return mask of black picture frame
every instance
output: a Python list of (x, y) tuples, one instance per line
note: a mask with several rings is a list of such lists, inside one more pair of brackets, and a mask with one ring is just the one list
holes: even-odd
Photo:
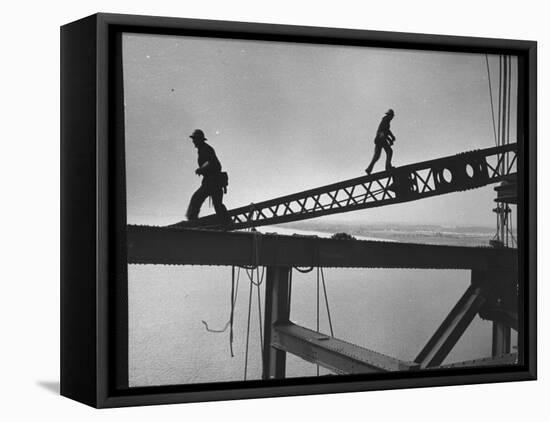
[[(537, 46), (535, 41), (477, 38), (217, 21), (99, 13), (61, 27), (61, 394), (96, 408), (344, 392), (526, 380), (535, 380), (537, 371), (536, 334), (536, 97)], [(524, 140), (518, 143), (518, 248), (520, 283), (519, 323), (522, 335), (523, 353), (520, 365), (440, 369), (407, 373), (402, 372), (317, 378), (269, 379), (258, 381), (128, 388), (127, 292), (127, 242), (124, 167), (124, 127), (119, 118), (122, 109), (121, 32), (200, 36), (309, 43), (494, 54), (509, 54), (518, 56), (519, 78), (524, 94), (519, 101), (524, 121)]]

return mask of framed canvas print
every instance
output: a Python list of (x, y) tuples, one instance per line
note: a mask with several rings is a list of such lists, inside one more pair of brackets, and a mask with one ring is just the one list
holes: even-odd
[(96, 407), (108, 407), (536, 379), (536, 42), (106, 14), (97, 14), (61, 27), (61, 247), (61, 394)]

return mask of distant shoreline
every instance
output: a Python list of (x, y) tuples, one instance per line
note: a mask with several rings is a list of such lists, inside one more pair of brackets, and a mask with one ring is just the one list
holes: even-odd
[(456, 246), (489, 247), (489, 241), (494, 237), (495, 229), (490, 227), (460, 226), (455, 227), (434, 225), (394, 224), (361, 225), (354, 223), (310, 222), (294, 222), (275, 228), (277, 232), (304, 234), (316, 234), (322, 237), (330, 237), (336, 233), (346, 233), (359, 239), (364, 240), (392, 241), (397, 242)]

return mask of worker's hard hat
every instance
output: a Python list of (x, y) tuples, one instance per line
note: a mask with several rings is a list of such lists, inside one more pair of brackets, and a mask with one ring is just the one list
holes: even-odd
[(203, 131), (199, 129), (196, 129), (189, 137), (193, 139), (206, 140), (205, 136)]
[(394, 115), (394, 111), (393, 109), (389, 109), (386, 113), (386, 115), (392, 115), (392, 116)]

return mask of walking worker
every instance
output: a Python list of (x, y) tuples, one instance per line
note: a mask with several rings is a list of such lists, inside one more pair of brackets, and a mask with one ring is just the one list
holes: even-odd
[(390, 129), (390, 123), (394, 116), (394, 111), (389, 108), (379, 125), (374, 142), (375, 146), (374, 154), (370, 164), (365, 171), (367, 174), (371, 174), (374, 166), (380, 157), (382, 149), (386, 152), (386, 160), (385, 169), (388, 170), (392, 169), (391, 161), (393, 153), (392, 146), (396, 139)]
[(198, 167), (194, 173), (203, 177), (201, 185), (192, 196), (186, 213), (188, 221), (193, 221), (197, 219), (202, 205), (207, 197), (211, 198), (217, 215), (222, 225), (228, 225), (231, 221), (226, 208), (222, 202), (223, 195), (227, 185), (227, 173), (222, 172), (222, 167), (213, 147), (206, 143), (207, 139), (202, 130), (196, 129), (190, 136), (194, 145), (198, 152)]

